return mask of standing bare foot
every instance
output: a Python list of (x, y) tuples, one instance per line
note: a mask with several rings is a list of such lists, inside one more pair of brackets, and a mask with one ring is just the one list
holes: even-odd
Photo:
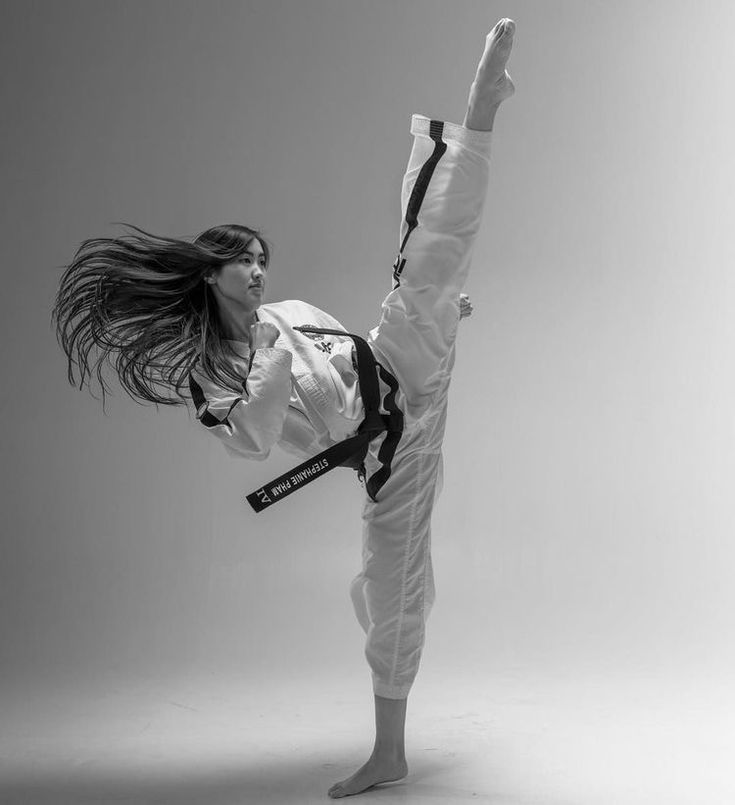
[(477, 69), (476, 76), (471, 88), (464, 125), (467, 129), (490, 131), (493, 125), (496, 112), (501, 102), (514, 94), (515, 88), (508, 72), (505, 68), (512, 48), (515, 24), (511, 19), (503, 18), (494, 27), (486, 39), (486, 46)]
[(366, 763), (350, 777), (332, 786), (328, 792), (329, 798), (339, 798), (360, 793), (380, 783), (391, 782), (401, 779), (407, 775), (408, 769), (405, 756), (393, 756), (385, 754), (379, 754), (374, 751)]

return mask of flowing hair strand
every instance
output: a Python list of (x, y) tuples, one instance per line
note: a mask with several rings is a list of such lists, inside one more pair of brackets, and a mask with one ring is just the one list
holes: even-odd
[(259, 231), (239, 224), (224, 224), (207, 229), (192, 241), (152, 234), (131, 224), (121, 223), (135, 232), (112, 238), (97, 237), (84, 240), (61, 276), (52, 312), (57, 340), (68, 358), (67, 375), (71, 385), (77, 386), (73, 367), (78, 367), (80, 390), (86, 385), (94, 397), (90, 381), (94, 373), (102, 390), (103, 406), (109, 389), (103, 375), (103, 366), (112, 367), (126, 393), (137, 402), (167, 405), (185, 405), (190, 396), (183, 390), (196, 363), (200, 361), (203, 371), (225, 387), (241, 393), (243, 380), (233, 369), (213, 293), (203, 278), (212, 270), (240, 257), (254, 238), (261, 243), (267, 263), (270, 259), (270, 246)]

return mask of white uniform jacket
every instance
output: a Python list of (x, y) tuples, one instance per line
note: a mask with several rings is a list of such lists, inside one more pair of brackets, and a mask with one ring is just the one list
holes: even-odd
[(275, 444), (304, 460), (355, 434), (364, 417), (364, 409), (352, 358), (353, 340), (348, 337), (318, 334), (306, 335), (292, 329), (294, 325), (310, 324), (317, 327), (346, 330), (341, 323), (319, 308), (299, 299), (260, 305), (257, 311), (258, 321), (273, 323), (281, 332), (274, 346), (251, 351), (247, 342), (227, 340), (226, 344), (236, 352), (232, 357), (234, 367), (243, 379), (243, 389), (240, 395), (212, 382), (197, 366), (191, 376), (201, 388), (205, 401), (195, 413), (199, 420), (206, 411), (221, 422), (208, 428), (223, 442), (228, 454), (255, 460), (265, 460)]
[[(490, 134), (414, 114), (411, 126), (414, 142), (403, 182), (400, 250), (393, 268), (393, 288), (383, 301), (379, 324), (365, 338), (382, 370), (391, 374), (392, 386), (380, 378), (381, 413), (401, 412), (406, 416), (401, 441), (411, 446), (413, 433), (445, 419), (447, 390), (454, 361), (454, 342), (460, 317), (459, 296), (469, 270), (473, 246), (480, 225), (487, 186)], [(201, 387), (203, 400), (196, 415), (216, 435), (230, 454), (263, 461), (275, 444), (304, 461), (355, 434), (365, 415), (353, 358), (354, 341), (346, 336), (299, 333), (291, 327), (305, 324), (345, 331), (344, 326), (330, 315), (305, 301), (289, 300), (259, 306), (257, 318), (274, 324), (281, 333), (273, 348), (250, 351), (247, 342), (229, 341), (238, 374), (244, 379), (241, 395), (219, 387), (196, 369), (191, 376)], [(438, 450), (443, 434), (443, 426), (420, 449)]]

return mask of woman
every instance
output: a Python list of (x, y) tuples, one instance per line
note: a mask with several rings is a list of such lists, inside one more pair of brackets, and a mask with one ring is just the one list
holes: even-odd
[[(489, 33), (470, 93), (463, 126), (412, 116), (413, 146), (403, 184), (400, 250), (393, 268), (394, 287), (382, 303), (381, 320), (366, 339), (376, 374), (381, 418), (390, 425), (369, 442), (359, 460), (360, 477), (367, 479), (363, 518), (363, 568), (350, 587), (357, 619), (367, 635), (365, 652), (372, 674), (377, 737), (370, 758), (355, 774), (331, 787), (328, 795), (337, 799), (407, 775), (404, 734), (407, 697), (416, 675), (424, 641), (424, 626), (434, 598), (430, 548), (430, 515), (441, 480), (441, 450), (458, 321), (472, 309), (460, 293), (466, 280), (486, 194), (491, 131), (498, 105), (515, 91), (506, 67), (516, 25), (502, 18)], [(187, 382), (199, 419), (232, 454), (263, 461), (275, 444), (307, 460), (355, 436), (368, 411), (358, 342), (332, 316), (305, 302), (293, 300), (263, 305), (270, 251), (259, 232), (236, 224), (207, 229), (193, 243), (155, 236), (134, 227), (141, 235), (85, 240), (62, 278), (54, 310), (59, 340), (69, 360), (69, 381), (74, 383), (72, 363), (78, 362), (83, 386), (91, 347), (98, 347), (97, 376), (105, 393), (100, 364), (113, 355), (122, 386), (135, 399), (170, 405), (186, 404), (181, 388)], [(174, 391), (179, 400), (160, 393), (158, 387)]]

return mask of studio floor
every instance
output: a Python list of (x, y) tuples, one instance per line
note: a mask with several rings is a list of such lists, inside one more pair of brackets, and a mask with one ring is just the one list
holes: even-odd
[[(372, 748), (373, 714), (369, 688), (343, 678), (257, 682), (205, 674), (179, 679), (100, 680), (4, 690), (0, 759), (0, 802), (4, 805), (118, 805), (304, 805), (329, 802), (326, 789), (361, 766)], [(380, 786), (359, 796), (362, 802), (441, 803), (483, 802), (498, 805), (733, 805), (735, 794), (731, 760), (735, 739), (735, 692), (727, 680), (600, 675), (548, 676), (509, 672), (494, 676), (450, 678), (435, 668), (425, 672), (409, 698), (406, 744), (410, 775), (402, 781)]]

